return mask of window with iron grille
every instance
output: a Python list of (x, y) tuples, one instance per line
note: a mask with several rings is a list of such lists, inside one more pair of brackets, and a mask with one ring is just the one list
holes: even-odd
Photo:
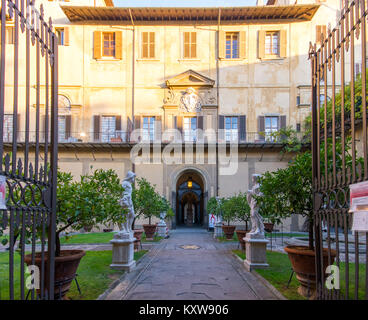
[(13, 114), (4, 114), (4, 118), (3, 137), (3, 141), (6, 142), (10, 142), (12, 141), (13, 129)]
[(150, 59), (155, 58), (155, 33), (153, 32), (142, 32), (142, 58), (146, 59)]
[(266, 116), (265, 119), (265, 137), (266, 141), (274, 141), (275, 139), (276, 138), (272, 137), (272, 133), (277, 132), (279, 129), (279, 117), (277, 116)]
[(195, 32), (184, 32), (184, 47), (183, 58), (186, 59), (193, 59), (197, 58), (197, 33)]
[(153, 141), (155, 136), (155, 117), (143, 117), (143, 141)]
[(280, 53), (280, 32), (278, 31), (270, 31), (265, 33), (265, 54), (274, 56), (277, 55), (277, 57)]
[(104, 32), (103, 35), (103, 56), (108, 57), (115, 57), (115, 33), (111, 32)]
[(226, 52), (226, 56), (225, 54), (226, 59), (235, 59), (239, 58), (239, 33), (237, 32), (226, 32), (226, 48), (225, 46)]
[(184, 141), (188, 142), (192, 141), (196, 141), (197, 123), (197, 117), (184, 117), (183, 131), (184, 135)]
[(116, 132), (116, 117), (114, 116), (102, 116), (101, 119), (101, 141), (104, 142), (110, 142), (111, 137), (112, 138), (115, 138)]
[(226, 117), (225, 118), (225, 140), (228, 141), (238, 141), (238, 117), (236, 116), (228, 116)]

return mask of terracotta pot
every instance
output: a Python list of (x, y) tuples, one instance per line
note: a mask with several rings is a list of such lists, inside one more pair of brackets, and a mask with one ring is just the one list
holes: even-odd
[(264, 230), (267, 232), (272, 232), (274, 227), (274, 224), (272, 223), (264, 223)]
[(135, 250), (139, 250), (139, 243), (140, 245), (142, 235), (144, 231), (143, 229), (137, 229), (132, 231), (134, 231), (134, 238), (136, 238), (136, 240), (134, 242), (134, 248)]
[(239, 242), (241, 245), (242, 250), (245, 251), (245, 243), (244, 239), (246, 235), (249, 231), (250, 230), (236, 230), (237, 237)]
[(227, 240), (232, 240), (233, 238), (234, 233), (236, 226), (230, 226), (224, 225), (223, 224), (222, 229), (225, 235)]
[[(54, 299), (64, 299), (66, 295), (70, 288), (72, 282), (74, 278), (79, 265), (80, 261), (85, 254), (85, 251), (81, 250), (61, 250), (61, 257), (55, 257), (55, 290), (54, 288), (55, 295)], [(35, 253), (35, 265), (41, 269), (41, 253)], [(25, 255), (25, 262), (28, 266), (32, 264), (32, 258), (31, 254)], [(48, 286), (48, 280), (45, 272), (44, 278), (45, 288), (49, 287)], [(48, 260), (47, 252), (45, 252), (45, 270), (47, 270), (47, 266)], [(40, 290), (37, 290), (37, 293), (40, 293)]]
[(143, 226), (145, 234), (146, 234), (146, 239), (149, 240), (153, 240), (154, 235), (156, 231), (157, 226), (155, 223), (154, 225), (144, 224)]
[[(283, 249), (287, 252), (292, 265), (292, 267), (300, 284), (298, 289), (298, 293), (304, 296), (309, 298), (314, 299), (316, 294), (316, 284), (315, 261), (315, 251), (310, 250), (308, 246), (288, 246)], [(323, 270), (326, 270), (327, 266), (329, 265), (328, 260), (328, 249), (324, 247), (323, 252)], [(331, 260), (331, 264), (333, 264), (336, 256), (336, 251), (332, 249), (330, 251)]]

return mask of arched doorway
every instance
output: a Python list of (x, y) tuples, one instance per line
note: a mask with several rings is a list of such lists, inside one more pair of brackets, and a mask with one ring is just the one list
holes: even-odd
[(203, 226), (204, 222), (204, 184), (203, 179), (200, 174), (193, 170), (189, 170), (182, 173), (177, 182), (176, 189), (176, 226), (186, 226), (190, 227), (195, 226)]

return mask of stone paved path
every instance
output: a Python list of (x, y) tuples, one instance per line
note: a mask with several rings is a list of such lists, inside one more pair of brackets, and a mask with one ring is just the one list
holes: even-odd
[[(145, 261), (138, 264), (137, 270), (127, 275), (128, 278), (115, 288), (105, 299), (120, 299), (135, 300), (139, 299), (170, 300), (193, 300), (202, 299), (206, 300), (219, 299), (232, 299), (236, 300), (257, 299), (279, 299), (276, 295), (253, 275), (244, 269), (241, 262), (232, 256), (229, 250), (229, 245), (217, 242), (212, 238), (212, 234), (202, 229), (179, 229), (172, 232), (170, 238), (164, 240), (148, 254)], [(197, 249), (182, 249), (183, 245), (200, 247)], [(146, 263), (145, 268), (141, 265)]]

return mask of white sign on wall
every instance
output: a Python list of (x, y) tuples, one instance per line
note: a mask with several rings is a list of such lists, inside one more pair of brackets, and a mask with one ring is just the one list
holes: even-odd
[(349, 186), (350, 190), (350, 208), (349, 212), (353, 212), (353, 221), (352, 230), (360, 232), (368, 232), (368, 181), (358, 183)]

